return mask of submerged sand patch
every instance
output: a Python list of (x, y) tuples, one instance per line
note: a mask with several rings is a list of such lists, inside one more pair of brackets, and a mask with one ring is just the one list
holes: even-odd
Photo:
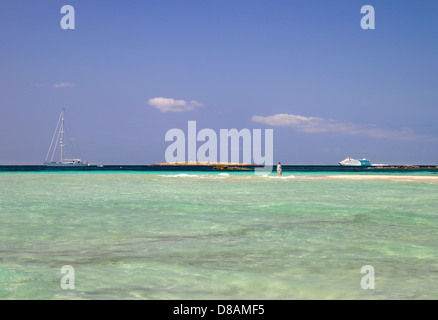
[(323, 176), (319, 178), (326, 179), (333, 179), (356, 180), (374, 180), (395, 181), (429, 181), (438, 182), (438, 176), (420, 176), (408, 175), (410, 176), (404, 175), (332, 175), (328, 176)]

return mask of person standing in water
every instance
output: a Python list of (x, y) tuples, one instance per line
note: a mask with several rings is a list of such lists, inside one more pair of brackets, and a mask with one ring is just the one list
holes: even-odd
[(280, 177), (282, 173), (282, 167), (280, 163), (281, 162), (278, 162), (277, 167), (278, 178), (279, 177)]

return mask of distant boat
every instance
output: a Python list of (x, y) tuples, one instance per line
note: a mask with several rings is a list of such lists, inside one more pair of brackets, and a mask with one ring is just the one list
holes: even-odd
[(338, 163), (342, 166), (371, 166), (371, 165), (370, 161), (364, 158), (365, 159), (360, 159), (358, 160), (350, 158), (347, 158)]
[[(80, 159), (68, 159), (64, 158), (64, 154), (63, 149), (65, 146), (64, 133), (65, 135), (64, 118), (65, 109), (63, 108), (60, 115), (55, 131), (52, 138), (51, 143), (44, 162), (45, 166), (89, 166), (89, 163)], [(60, 150), (60, 161), (55, 161), (54, 158), (58, 145)], [(51, 157), (49, 161), (50, 155)]]

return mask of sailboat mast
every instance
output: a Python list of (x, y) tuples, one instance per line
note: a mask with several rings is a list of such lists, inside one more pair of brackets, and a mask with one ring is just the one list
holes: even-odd
[(63, 147), (65, 146), (64, 141), (64, 132), (65, 134), (64, 127), (64, 114), (65, 110), (63, 107), (61, 114), (61, 121), (60, 134), (61, 132), (60, 139), (60, 149), (61, 161), (61, 165), (64, 161), (63, 154)]
[[(49, 157), (52, 152), (52, 156), (50, 162), (53, 162), (54, 155), (59, 138), (59, 133), (58, 131), (60, 126), (61, 118), (61, 114), (58, 119), (57, 125), (53, 134), (50, 146), (45, 159), (44, 163), (48, 163)], [(54, 142), (55, 142), (55, 146), (53, 147)], [(58, 137), (57, 135), (58, 132)], [(55, 139), (56, 136), (56, 141)]]

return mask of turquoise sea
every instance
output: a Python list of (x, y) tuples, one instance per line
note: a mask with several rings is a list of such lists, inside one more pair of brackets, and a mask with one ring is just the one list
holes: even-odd
[[(377, 180), (319, 179), (328, 172), (309, 173), (288, 171), (279, 179), (274, 175), (258, 176), (250, 172), (207, 172), (105, 171), (97, 172), (0, 172), (0, 299), (438, 299), (438, 181), (383, 181)], [(360, 272), (363, 265), (371, 265), (375, 272), (375, 289), (362, 289), (361, 280), (365, 275)], [(66, 290), (61, 287), (61, 268), (66, 265), (73, 266), (75, 288)]]

